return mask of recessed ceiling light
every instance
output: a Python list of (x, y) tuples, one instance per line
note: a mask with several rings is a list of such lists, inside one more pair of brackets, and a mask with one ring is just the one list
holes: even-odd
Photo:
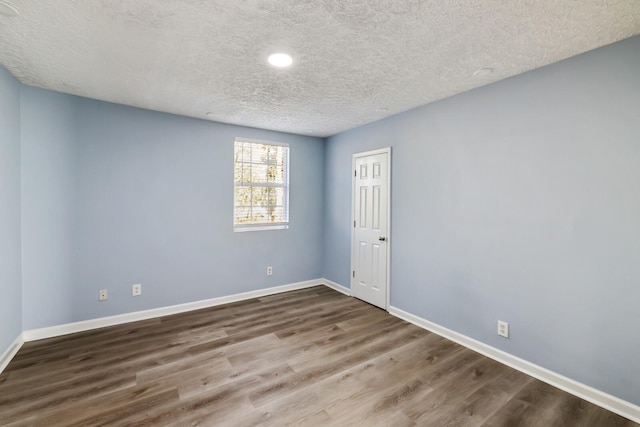
[(473, 76), (480, 77), (487, 76), (493, 73), (493, 68), (483, 68), (476, 70), (473, 74)]
[(268, 62), (272, 65), (276, 67), (287, 67), (291, 65), (293, 61), (292, 57), (290, 55), (283, 53), (274, 53), (268, 57)]
[(13, 17), (18, 16), (19, 12), (15, 7), (3, 2), (0, 2), (0, 15), (8, 16), (9, 17)]

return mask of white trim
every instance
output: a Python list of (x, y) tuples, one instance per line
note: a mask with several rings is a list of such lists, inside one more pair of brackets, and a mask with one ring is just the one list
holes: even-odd
[(36, 329), (23, 332), (22, 336), (25, 342), (48, 338), (105, 327), (181, 313), (225, 304), (255, 298), (316, 286), (324, 284), (322, 279), (315, 279), (307, 281), (252, 291), (231, 295), (148, 310), (128, 313), (106, 317)]
[(343, 294), (348, 296), (352, 296), (351, 291), (351, 289), (332, 281), (325, 278), (320, 279), (324, 285)]
[[(356, 171), (356, 159), (373, 155), (382, 154), (387, 154), (387, 201), (386, 206), (387, 214), (387, 218), (385, 234), (386, 240), (386, 288), (386, 298), (384, 310), (389, 311), (390, 307), (391, 277), (391, 219), (392, 190), (391, 183), (392, 159), (392, 151), (391, 146), (368, 151), (355, 153), (352, 156), (352, 171)], [(351, 232), (351, 251), (350, 270), (349, 274), (350, 278), (350, 284), (353, 288), (354, 282), (353, 273), (354, 269), (355, 251), (355, 227), (352, 226), (355, 220), (355, 201), (356, 177), (352, 174), (351, 214), (351, 220), (350, 224)]]
[(23, 333), (20, 333), (16, 338), (9, 346), (0, 356), (0, 375), (11, 361), (25, 342), (23, 337)]
[(258, 144), (269, 145), (275, 145), (279, 146), (290, 147), (290, 143), (269, 140), (265, 140), (253, 138), (248, 138), (235, 136), (234, 143), (239, 141), (242, 142), (246, 142)]
[(257, 225), (248, 225), (244, 226), (234, 225), (234, 232), (239, 232), (262, 231), (277, 230), (286, 229), (290, 228), (288, 223), (280, 223), (282, 224), (270, 225), (263, 225), (265, 224)]
[(391, 152), (391, 146), (387, 147), (371, 150), (363, 152), (360, 152), (353, 154), (353, 157), (365, 157), (373, 155), (382, 154)]
[(466, 347), (508, 366), (601, 407), (640, 424), (640, 406), (634, 404), (574, 380), (486, 344), (437, 324), (392, 306), (389, 311), (390, 314), (407, 321)]

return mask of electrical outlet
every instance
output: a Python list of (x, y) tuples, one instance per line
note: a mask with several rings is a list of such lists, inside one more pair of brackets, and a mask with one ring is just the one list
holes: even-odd
[(267, 276), (272, 276), (273, 272), (273, 270), (271, 266), (268, 266), (267, 269)]
[(498, 335), (507, 338), (509, 337), (509, 324), (506, 322), (502, 321), (498, 321), (497, 328)]
[(99, 301), (103, 301), (107, 300), (108, 296), (108, 291), (105, 289), (99, 291)]
[(135, 284), (133, 285), (132, 286), (132, 296), (137, 296), (141, 295), (142, 291), (141, 286), (143, 285), (139, 284)]

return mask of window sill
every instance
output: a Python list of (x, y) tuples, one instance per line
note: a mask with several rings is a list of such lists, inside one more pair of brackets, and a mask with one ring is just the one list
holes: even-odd
[(240, 232), (261, 231), (278, 230), (290, 228), (288, 224), (278, 224), (276, 225), (267, 225), (245, 226), (234, 226), (234, 232)]

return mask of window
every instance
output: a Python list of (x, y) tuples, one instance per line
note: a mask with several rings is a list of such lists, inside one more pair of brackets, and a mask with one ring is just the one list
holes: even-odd
[(234, 231), (243, 231), (288, 228), (288, 204), (289, 146), (285, 144), (236, 138), (234, 153)]

